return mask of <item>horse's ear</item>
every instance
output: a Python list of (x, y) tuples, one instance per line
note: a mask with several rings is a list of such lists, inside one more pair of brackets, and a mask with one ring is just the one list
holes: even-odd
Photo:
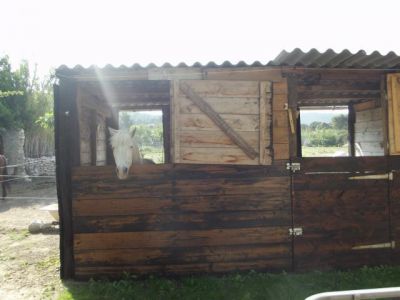
[(135, 136), (136, 131), (136, 127), (130, 130), (130, 134), (132, 138)]
[(119, 131), (110, 127), (108, 127), (109, 132), (111, 136), (112, 136), (118, 132)]

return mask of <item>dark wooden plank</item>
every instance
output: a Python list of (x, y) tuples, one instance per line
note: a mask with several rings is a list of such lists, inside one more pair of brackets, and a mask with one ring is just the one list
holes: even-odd
[(81, 250), (100, 249), (136, 249), (153, 248), (176, 247), (191, 247), (216, 246), (237, 245), (263, 243), (280, 243), (289, 242), (288, 227), (261, 227), (257, 228), (225, 229), (200, 230), (182, 231), (156, 231), (112, 233), (96, 233), (74, 234), (74, 249), (77, 251)]
[(354, 79), (351, 80), (341, 79), (323, 80), (319, 78), (298, 78), (298, 86), (297, 90), (300, 92), (321, 91), (326, 90), (380, 90), (380, 84), (379, 80), (370, 80), (362, 78)]
[(249, 261), (260, 259), (276, 259), (283, 258), (287, 260), (290, 256), (291, 252), (289, 243), (284, 244), (256, 244), (233, 246), (216, 246), (175, 248), (121, 249), (95, 250), (83, 250), (77, 251), (75, 256), (77, 267), (86, 266), (124, 266), (147, 265), (160, 265), (173, 264), (196, 263), (207, 263)]
[[(132, 181), (152, 179), (193, 179), (216, 178), (229, 178), (258, 177), (271, 176), (276, 177), (289, 175), (288, 171), (284, 165), (263, 166), (223, 165), (204, 165), (182, 164), (159, 164), (155, 165), (133, 165), (130, 171), (130, 178), (127, 182)], [(119, 181), (115, 174), (115, 166), (99, 166), (95, 167), (87, 166), (82, 166), (73, 168), (73, 181), (80, 181), (84, 180), (95, 181), (103, 179), (114, 181)]]
[(125, 266), (114, 266), (76, 267), (76, 278), (79, 279), (100, 278), (104, 277), (111, 278), (121, 278), (122, 274), (131, 273), (141, 275), (155, 274), (167, 276), (172, 275), (183, 275), (212, 273), (215, 274), (223, 274), (229, 272), (249, 270), (266, 271), (276, 271), (289, 270), (288, 262), (288, 258), (274, 258), (270, 259), (264, 259), (241, 262), (200, 263), (186, 264), (147, 265)]
[(73, 221), (75, 233), (117, 232), (146, 231), (194, 230), (220, 229), (227, 228), (244, 228), (278, 226), (291, 226), (291, 216), (289, 210), (273, 211), (258, 211), (224, 211), (201, 213), (195, 213), (191, 212), (185, 213), (172, 213), (160, 214), (156, 210), (151, 214), (144, 214), (120, 216), (111, 216), (75, 217)]
[(96, 110), (92, 109), (90, 111), (89, 130), (90, 128), (90, 152), (91, 164), (92, 166), (96, 166), (97, 158), (97, 114)]
[(158, 180), (140, 181), (119, 181), (113, 182), (105, 180), (92, 182), (88, 181), (73, 182), (73, 199), (91, 199), (130, 198), (134, 195), (139, 198), (148, 197), (169, 197), (173, 195), (177, 196), (222, 195), (263, 194), (266, 189), (278, 189), (289, 191), (289, 179), (282, 177), (272, 177), (268, 178), (254, 178), (232, 179), (209, 179), (187, 180), (180, 180), (175, 182)]
[[(72, 218), (71, 171), (72, 166), (79, 163), (79, 133), (77, 126), (76, 91), (76, 83), (63, 79), (58, 86), (54, 84), (54, 103), (55, 125), (56, 167), (57, 190), (60, 221), (60, 259), (61, 263), (60, 274), (62, 279), (69, 279), (74, 277), (73, 240)], [(65, 128), (69, 128), (66, 132)]]
[(299, 162), (301, 166), (299, 173), (322, 172), (322, 173), (337, 172), (369, 172), (373, 171), (382, 172), (386, 172), (387, 168), (387, 157), (325, 157), (321, 158), (296, 158), (292, 160), (295, 162)]
[[(306, 175), (301, 178), (300, 177), (294, 181), (294, 189), (297, 191), (326, 191), (328, 190), (333, 191), (337, 190), (342, 191), (342, 193), (348, 192), (351, 190), (357, 190), (361, 193), (364, 192), (368, 192), (369, 189), (373, 189), (378, 188), (385, 190), (385, 187), (387, 187), (387, 180), (349, 180), (350, 177), (354, 176), (354, 174), (341, 174), (339, 173), (323, 174), (324, 173), (316, 174), (315, 173)], [(384, 199), (387, 195), (381, 192), (380, 193)], [(369, 176), (375, 173), (368, 173)]]
[(281, 177), (266, 177), (264, 178), (254, 178), (232, 179), (213, 179), (195, 180), (179, 180), (174, 185), (175, 190), (174, 193), (178, 196), (186, 196), (191, 195), (195, 196), (200, 195), (230, 195), (253, 194), (263, 194), (267, 189), (276, 190), (283, 190), (289, 192), (290, 187), (289, 184), (289, 178)]
[(74, 216), (120, 216), (136, 214), (165, 214), (177, 212), (183, 213), (188, 212), (195, 212), (200, 213), (220, 211), (248, 211), (267, 210), (278, 211), (290, 208), (290, 199), (287, 190), (277, 190), (273, 191), (267, 190), (262, 194), (236, 195), (214, 195), (183, 197), (167, 197), (159, 198), (127, 196), (126, 198), (116, 198), (114, 197), (102, 199), (74, 199), (73, 205)]
[(169, 163), (172, 161), (171, 158), (171, 130), (170, 109), (170, 105), (162, 107), (162, 113), (163, 133), (163, 137), (164, 157), (164, 163)]

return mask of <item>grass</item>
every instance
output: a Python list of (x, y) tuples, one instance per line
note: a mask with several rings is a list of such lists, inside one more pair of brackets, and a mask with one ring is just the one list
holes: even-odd
[(252, 271), (248, 273), (227, 275), (222, 277), (208, 276), (196, 276), (177, 279), (170, 279), (151, 277), (145, 280), (138, 280), (133, 277), (126, 276), (124, 280), (114, 281), (90, 281), (86, 283), (71, 282), (66, 284), (66, 288), (57, 300), (86, 300), (97, 299), (101, 300), (112, 299), (166, 299), (181, 299), (190, 300), (205, 299), (210, 300), (214, 299), (245, 300), (257, 299), (290, 300), (302, 300), (311, 295), (320, 292), (342, 290), (400, 286), (400, 267), (381, 267), (369, 268), (365, 267), (354, 271), (315, 272), (300, 274), (289, 274), (283, 273), (279, 274), (259, 273)]
[(346, 144), (345, 146), (339, 147), (314, 147), (302, 146), (302, 156), (305, 157), (330, 157), (339, 152), (348, 153), (348, 147)]
[(54, 256), (47, 257), (43, 260), (36, 263), (35, 266), (38, 270), (46, 270), (52, 267), (59, 266), (60, 262), (58, 255)]
[(156, 163), (163, 163), (164, 161), (164, 152), (162, 146), (161, 148), (146, 146), (141, 149), (141, 153), (143, 156), (143, 158), (149, 159), (153, 160)]
[(14, 229), (8, 232), (8, 234), (9, 238), (14, 241), (18, 241), (22, 240), (26, 238), (30, 235), (29, 231), (26, 229), (20, 230)]

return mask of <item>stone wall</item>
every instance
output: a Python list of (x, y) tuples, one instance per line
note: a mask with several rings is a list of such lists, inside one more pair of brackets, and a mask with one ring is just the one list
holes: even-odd
[(24, 166), (25, 158), (24, 149), (25, 135), (23, 129), (7, 129), (2, 135), (4, 147), (4, 153), (7, 159), (7, 164), (12, 166), (17, 165), (19, 166), (13, 167), (8, 168), (8, 173), (11, 175), (26, 175)]
[(26, 165), (25, 166), (26, 172), (28, 175), (35, 176), (55, 176), (56, 171), (55, 168), (55, 156), (50, 157), (44, 156), (45, 157), (35, 158), (26, 158), (25, 161)]

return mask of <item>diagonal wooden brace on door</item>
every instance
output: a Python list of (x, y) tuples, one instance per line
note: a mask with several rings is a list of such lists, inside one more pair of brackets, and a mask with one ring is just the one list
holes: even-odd
[(251, 147), (240, 135), (233, 130), (207, 102), (199, 95), (185, 82), (180, 82), (180, 90), (205, 114), (234, 142), (249, 158), (254, 159), (258, 156), (258, 152)]

